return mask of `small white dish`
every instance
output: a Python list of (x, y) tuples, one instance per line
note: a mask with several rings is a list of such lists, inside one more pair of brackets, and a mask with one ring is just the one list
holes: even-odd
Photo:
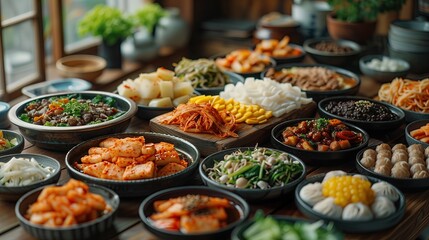
[(87, 81), (77, 78), (63, 78), (65, 79), (60, 79), (49, 81), (39, 83), (27, 86), (23, 88), (21, 92), (25, 95), (31, 98), (42, 95), (51, 93), (77, 91), (83, 91), (91, 89), (92, 84)]

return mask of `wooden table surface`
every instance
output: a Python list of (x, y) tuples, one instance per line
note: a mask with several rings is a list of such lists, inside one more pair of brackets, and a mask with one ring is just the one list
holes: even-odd
[[(406, 193), (406, 212), (404, 218), (396, 227), (383, 231), (366, 234), (346, 234), (347, 239), (415, 239), (420, 233), (429, 223), (429, 190), (415, 193), (410, 192)], [(113, 229), (105, 234), (104, 239), (140, 239), (147, 240), (156, 238), (144, 229), (138, 215), (138, 207), (144, 198), (137, 198), (133, 199), (122, 199)], [(0, 201), (0, 239), (33, 239), (19, 224), (14, 212), (15, 202), (10, 202)], [(251, 204), (251, 210), (252, 214), (258, 209), (262, 209), (267, 214), (273, 214), (286, 215), (298, 217), (305, 217), (297, 210), (292, 193), (280, 199), (270, 202)], [(64, 161), (66, 152), (55, 152), (39, 148), (26, 141), (24, 153), (35, 153), (50, 156), (60, 161), (62, 168), (62, 174), (60, 179), (60, 183), (64, 183), (69, 177), (66, 171)], [(308, 176), (329, 171), (335, 169), (341, 169), (350, 172), (355, 172), (354, 163), (354, 159), (350, 159), (341, 166), (329, 167), (320, 167), (308, 166)], [(375, 137), (370, 139), (370, 144), (376, 144), (382, 141), (392, 143), (403, 142), (403, 131), (404, 127), (384, 135)], [(148, 122), (137, 118), (133, 118), (127, 132), (136, 132), (149, 131)], [(199, 183), (197, 174), (190, 182), (192, 184)], [(15, 126), (10, 128), (16, 130)]]
[[(429, 225), (429, 190), (420, 192), (406, 192), (406, 212), (404, 217), (398, 225), (390, 229), (383, 231), (365, 234), (346, 234), (346, 239), (364, 239), (368, 240), (373, 239), (413, 239), (417, 238), (424, 228)], [(157, 239), (144, 228), (138, 215), (138, 207), (144, 198), (136, 198), (134, 199), (122, 199), (114, 225), (114, 228), (104, 234), (103, 239), (140, 239), (144, 240)], [(19, 224), (14, 212), (15, 202), (0, 201), (0, 239), (33, 239)], [(257, 210), (261, 209), (267, 214), (273, 214), (286, 215), (298, 217), (305, 217), (297, 210), (292, 193), (280, 199), (270, 202), (251, 204), (251, 215)], [(65, 166), (64, 160), (66, 152), (55, 152), (39, 148), (26, 141), (23, 153), (34, 153), (46, 155), (55, 158), (61, 163), (62, 169), (62, 173), (59, 183), (65, 183), (69, 178)], [(370, 139), (370, 144), (377, 144), (381, 142), (395, 143), (404, 142), (404, 125), (399, 129), (376, 136)], [(354, 159), (346, 159), (343, 165), (332, 167), (321, 167), (307, 166), (308, 170), (308, 176), (310, 176), (336, 169), (341, 169), (350, 172), (356, 172), (354, 165)], [(373, 97), (377, 94), (380, 84), (370, 79), (363, 77), (359, 93), (362, 96)], [(126, 132), (136, 132), (149, 131), (149, 123), (134, 117)], [(190, 184), (200, 184), (199, 178), (196, 174), (194, 178), (190, 179)], [(18, 131), (15, 126), (11, 126), (11, 129)]]

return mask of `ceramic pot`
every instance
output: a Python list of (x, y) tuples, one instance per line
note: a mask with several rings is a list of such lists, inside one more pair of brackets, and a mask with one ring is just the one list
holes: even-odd
[(121, 51), (124, 57), (124, 58), (136, 61), (146, 61), (150, 60), (154, 58), (158, 55), (159, 46), (155, 42), (152, 36), (144, 28), (139, 31), (135, 32), (132, 36), (127, 38), (121, 45)]
[(373, 37), (376, 27), (376, 21), (367, 22), (353, 23), (341, 21), (337, 20), (332, 14), (327, 14), (327, 25), (328, 31), (330, 35), (333, 39), (345, 39), (357, 42), (362, 44), (365, 43)]
[(117, 42), (112, 45), (108, 44), (104, 39), (99, 47), (99, 50), (100, 56), (104, 58), (106, 60), (107, 64), (107, 68), (115, 68), (119, 69), (122, 68), (122, 63), (121, 46), (122, 40), (118, 40)]
[(180, 17), (180, 13), (179, 9), (175, 8), (170, 8), (172, 9), (168, 9), (168, 14), (160, 19), (156, 27), (155, 34), (155, 40), (157, 44), (161, 47), (168, 47), (179, 48), (184, 47), (187, 43), (189, 39), (189, 28), (187, 23)]
[(326, 16), (331, 12), (331, 8), (327, 2), (314, 1), (310, 1), (306, 0), (306, 1), (295, 2), (292, 6), (292, 15), (293, 19), (300, 23), (301, 27), (301, 31), (302, 35), (306, 38), (313, 38), (324, 37), (328, 35), (326, 24)]

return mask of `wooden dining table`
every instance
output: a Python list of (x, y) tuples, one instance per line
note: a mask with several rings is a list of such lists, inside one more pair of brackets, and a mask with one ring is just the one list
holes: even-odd
[[(345, 233), (346, 239), (363, 239), (368, 240), (372, 239), (376, 240), (385, 239), (416, 239), (420, 234), (429, 224), (429, 189), (422, 191), (408, 191), (404, 192), (406, 197), (406, 209), (405, 214), (401, 221), (395, 226), (386, 230), (368, 233), (362, 233), (356, 234)], [(114, 227), (100, 237), (95, 239), (139, 239), (143, 240), (158, 239), (144, 228), (138, 214), (138, 208), (145, 197), (138, 197), (136, 198), (122, 198), (114, 223)], [(0, 239), (16, 239), (25, 240), (34, 238), (21, 227), (15, 213), (15, 202), (0, 201)], [(284, 215), (296, 217), (306, 218), (297, 208), (293, 193), (274, 200), (261, 202), (249, 203), (251, 208), (251, 217), (259, 208), (266, 214)], [(64, 160), (67, 152), (57, 152), (40, 148), (26, 141), (23, 153), (31, 153), (40, 154), (52, 157), (58, 160), (61, 165), (61, 177), (59, 181), (60, 184), (64, 183), (70, 178), (67, 172)], [(383, 142), (392, 144), (405, 142), (404, 134), (405, 124), (403, 126), (392, 131), (383, 132), (376, 135), (371, 135), (369, 145), (374, 145)], [(333, 166), (307, 166), (307, 177), (326, 172), (339, 169), (349, 172), (357, 172), (355, 165), (355, 159), (344, 159), (344, 163)], [(359, 95), (363, 96), (372, 97), (377, 93), (380, 84), (370, 79), (363, 77)], [(134, 117), (126, 131), (127, 132), (145, 132), (150, 130), (148, 121)], [(187, 181), (187, 185), (203, 185), (203, 184), (197, 173)], [(270, 143), (259, 143), (259, 145), (266, 146), (270, 146)], [(11, 125), (10, 129), (18, 131), (17, 127)]]

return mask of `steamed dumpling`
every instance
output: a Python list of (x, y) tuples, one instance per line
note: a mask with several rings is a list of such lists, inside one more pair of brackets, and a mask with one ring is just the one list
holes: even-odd
[(410, 169), (411, 175), (413, 175), (418, 172), (424, 170), (426, 170), (426, 168), (425, 164), (419, 163), (415, 163), (417, 164), (412, 165)]
[(311, 183), (306, 185), (300, 190), (299, 195), (305, 202), (312, 206), (313, 206), (318, 202), (322, 201), (325, 197), (323, 196), (322, 189), (322, 184), (319, 182), (314, 182), (316, 183)]
[(429, 178), (429, 172), (426, 170), (423, 170), (419, 171), (414, 174), (413, 173), (413, 178), (417, 179), (422, 178)]
[(405, 150), (406, 152), (407, 148), (405, 145), (406, 144), (398, 143), (400, 144), (396, 144), (392, 147), (392, 151), (396, 151), (400, 149)]
[(392, 215), (396, 210), (396, 208), (393, 202), (389, 199), (383, 196), (377, 196), (371, 206), (372, 211), (376, 219), (377, 218), (383, 218)]
[(361, 164), (365, 167), (369, 169), (373, 168), (375, 165), (376, 158), (375, 160), (375, 158), (367, 157), (363, 157), (360, 161)]
[(363, 180), (367, 180), (369, 179), (365, 176), (360, 174), (354, 174), (353, 177), (359, 178)]
[(326, 174), (322, 182), (322, 183), (327, 181), (328, 180), (333, 177), (339, 176), (343, 176), (347, 175), (347, 173), (341, 170), (334, 170), (336, 171), (331, 171)]
[(381, 144), (376, 147), (376, 151), (378, 152), (382, 150), (387, 150), (391, 151), (391, 149), (390, 145), (386, 144), (387, 143), (383, 143)]
[(370, 220), (373, 218), (373, 214), (368, 206), (362, 203), (358, 202), (359, 203), (352, 203), (347, 205), (343, 210), (342, 215), (342, 219), (347, 220), (364, 220), (362, 221)]
[(364, 157), (373, 158), (371, 159), (376, 159), (377, 152), (375, 150), (371, 149), (368, 149), (364, 151), (363, 156)]
[(382, 181), (383, 182), (380, 182), (373, 184), (371, 188), (375, 193), (377, 197), (379, 196), (383, 196), (388, 198), (389, 199), (394, 202), (398, 200), (399, 199), (399, 195), (392, 185), (386, 182)]
[(334, 198), (330, 197), (329, 197), (317, 203), (313, 206), (313, 210), (329, 217), (336, 218), (341, 218), (342, 214), (342, 207), (334, 203)]

